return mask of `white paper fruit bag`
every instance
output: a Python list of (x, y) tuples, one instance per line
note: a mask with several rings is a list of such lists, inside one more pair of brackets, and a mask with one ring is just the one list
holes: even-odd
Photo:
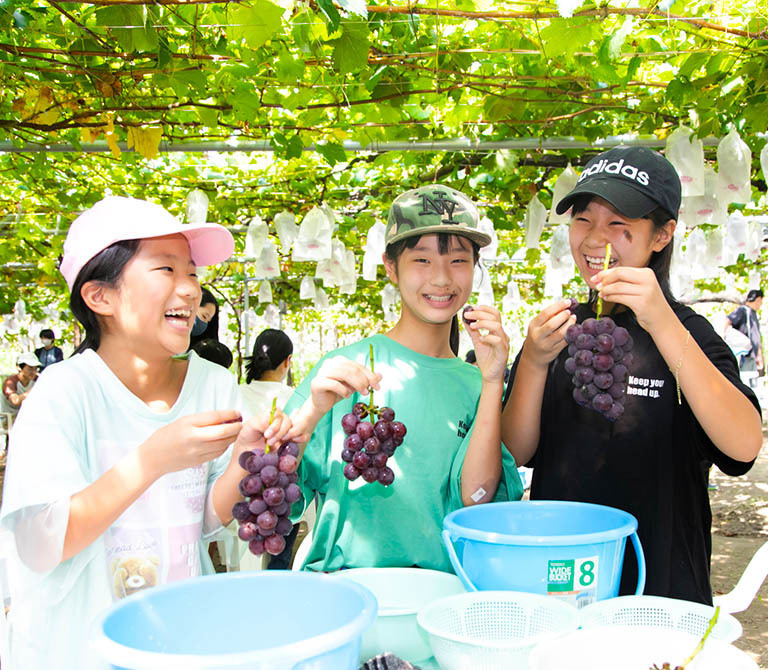
[(492, 260), (496, 258), (498, 250), (498, 237), (491, 219), (484, 216), (478, 221), (478, 229), (488, 234), (491, 238), (491, 242), (480, 250), (479, 254), (481, 259)]
[(313, 207), (305, 216), (300, 225), (298, 235), (294, 243), (292, 257), (293, 261), (316, 261), (330, 258), (332, 251), (331, 239), (333, 228), (328, 216), (320, 207)]
[(265, 280), (265, 281), (260, 282), (259, 286), (258, 295), (258, 299), (259, 303), (272, 303), (273, 301), (272, 292), (270, 282)]
[(726, 203), (746, 204), (751, 201), (751, 151), (734, 128), (719, 142), (717, 150), (719, 185), (719, 194)]
[(314, 280), (312, 277), (306, 276), (302, 279), (300, 286), (300, 299), (305, 300), (310, 300), (315, 298), (316, 294), (316, 290)]
[(316, 294), (313, 302), (315, 309), (326, 309), (329, 307), (329, 303), (327, 295), (323, 288), (317, 287)]
[(375, 281), (377, 277), (377, 266), (382, 263), (382, 256), (385, 250), (385, 237), (386, 225), (380, 221), (376, 221), (370, 228), (367, 234), (363, 258), (362, 271), (362, 278), (368, 281)]
[(683, 196), (699, 196), (704, 194), (704, 166), (705, 168), (703, 145), (702, 141), (695, 138), (693, 130), (681, 125), (668, 136), (666, 144), (666, 157), (674, 167), (680, 178)]
[(542, 204), (537, 195), (535, 195), (528, 204), (526, 210), (524, 222), (526, 246), (529, 249), (537, 248), (544, 225), (546, 221), (547, 213), (546, 207)]
[(550, 264), (553, 269), (560, 272), (564, 275), (569, 275), (573, 273), (574, 269), (574, 263), (570, 248), (569, 233), (569, 226), (564, 223), (559, 225), (554, 229), (551, 240), (550, 260)]
[(549, 214), (549, 223), (553, 225), (557, 224), (570, 222), (570, 209), (562, 214), (556, 214), (556, 208), (562, 198), (570, 192), (575, 187), (578, 182), (578, 174), (569, 162), (567, 167), (563, 170), (557, 179), (553, 190), (552, 205)]
[(698, 227), (691, 231), (688, 237), (686, 247), (686, 260), (691, 270), (691, 274), (694, 279), (702, 279), (708, 277), (708, 272), (705, 264), (707, 244), (705, 235), (702, 228)]
[(683, 198), (684, 212), (681, 216), (685, 222), (688, 228), (703, 224), (724, 225), (727, 219), (727, 205), (718, 194), (718, 174), (709, 166), (705, 166), (704, 173), (704, 191), (703, 195)]
[(746, 254), (749, 231), (748, 228), (748, 221), (745, 219), (740, 211), (734, 211), (728, 218), (726, 228), (726, 234), (724, 246), (724, 253), (725, 265), (731, 265), (736, 263), (740, 254)]
[(259, 215), (255, 215), (251, 220), (248, 226), (246, 234), (245, 251), (246, 258), (259, 259), (262, 249), (267, 240), (268, 230), (266, 225)]
[(206, 193), (199, 189), (194, 189), (187, 195), (186, 202), (186, 221), (189, 223), (202, 223), (206, 222), (209, 203), (209, 199)]
[(281, 244), (281, 250), (283, 254), (288, 254), (294, 242), (298, 235), (299, 228), (296, 222), (296, 216), (292, 213), (287, 211), (283, 211), (275, 215), (274, 220), (274, 225)]
[(506, 314), (518, 308), (521, 303), (521, 298), (519, 288), (515, 280), (511, 279), (507, 285), (506, 292), (502, 300), (502, 311)]
[(257, 277), (270, 278), (279, 277), (281, 273), (280, 268), (280, 263), (276, 247), (272, 241), (267, 239), (262, 247), (261, 252), (258, 256), (254, 266), (254, 272)]
[(714, 269), (723, 265), (723, 227), (710, 229), (707, 233), (707, 239), (705, 265), (709, 268), (711, 273)]

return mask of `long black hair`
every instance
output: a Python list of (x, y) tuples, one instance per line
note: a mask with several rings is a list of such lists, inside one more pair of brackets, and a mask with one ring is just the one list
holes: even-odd
[(266, 371), (275, 369), (285, 361), (293, 352), (293, 343), (286, 333), (281, 330), (268, 328), (261, 332), (254, 343), (252, 356), (247, 358), (246, 373), (246, 382), (258, 381)]
[[(670, 305), (674, 305), (678, 303), (673, 295), (670, 286), (670, 268), (675, 241), (671, 238), (662, 251), (653, 251), (647, 267), (653, 270), (663, 295)], [(663, 208), (659, 207), (642, 218), (650, 220), (655, 232), (664, 227), (670, 219), (677, 220), (675, 216)], [(585, 194), (574, 201), (571, 216), (575, 216), (586, 210), (589, 204), (596, 196)], [(590, 290), (588, 303), (593, 304), (597, 299), (597, 292)]]
[[(388, 260), (395, 264), (406, 248), (411, 249), (417, 245), (422, 236), (413, 236), (398, 241), (386, 247), (385, 254)], [(458, 317), (454, 315), (451, 322), (451, 328), (449, 338), (449, 344), (454, 355), (458, 355), (459, 345), (459, 330)], [(443, 255), (448, 254), (451, 248), (451, 238), (455, 235), (451, 233), (439, 232), (438, 234), (438, 254)], [(472, 248), (474, 263), (478, 263), (480, 246), (469, 238), (463, 238), (470, 242)]]
[(81, 290), (86, 282), (94, 281), (113, 288), (119, 281), (127, 264), (136, 254), (139, 248), (141, 240), (123, 240), (115, 243), (103, 250), (85, 264), (78, 274), (72, 288), (70, 298), (70, 309), (85, 330), (85, 337), (74, 353), (80, 353), (88, 349), (96, 350), (100, 346), (101, 336), (101, 328), (97, 316), (87, 305), (81, 296)]
[(219, 340), (219, 305), (217, 299), (209, 289), (201, 287), (202, 296), (200, 305), (201, 307), (207, 304), (213, 304), (215, 307), (214, 315), (207, 325), (205, 329), (201, 334), (190, 337), (190, 344), (189, 349), (199, 342), (203, 340), (211, 339), (217, 341)]

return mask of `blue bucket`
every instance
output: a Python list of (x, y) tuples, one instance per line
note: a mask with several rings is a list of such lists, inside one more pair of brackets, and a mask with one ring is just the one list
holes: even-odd
[(212, 670), (216, 669), (283, 670), (354, 670), (358, 667), (362, 634), (376, 620), (377, 602), (368, 590), (352, 581), (319, 574), (284, 571), (266, 571), (211, 575), (145, 590), (117, 602), (97, 622), (92, 643), (98, 654), (114, 668), (122, 670)]
[(453, 568), (468, 590), (511, 590), (558, 596), (578, 606), (617, 596), (623, 563), (626, 538), (630, 537), (637, 556), (638, 570), (637, 595), (642, 594), (645, 584), (645, 559), (637, 534), (637, 520), (629, 513), (602, 505), (574, 502), (548, 501), (518, 501), (479, 505), (460, 509), (444, 517), (442, 536)]

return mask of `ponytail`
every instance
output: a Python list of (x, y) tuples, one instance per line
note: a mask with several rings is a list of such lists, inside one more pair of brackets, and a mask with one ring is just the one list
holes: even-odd
[(246, 369), (246, 382), (258, 381), (266, 371), (274, 369), (269, 357), (264, 349), (258, 350), (254, 347), (253, 355), (249, 357)]
[(277, 369), (293, 352), (293, 345), (291, 340), (283, 331), (275, 329), (265, 329), (255, 340), (252, 356), (247, 358), (246, 373), (246, 382), (259, 381), (266, 371)]

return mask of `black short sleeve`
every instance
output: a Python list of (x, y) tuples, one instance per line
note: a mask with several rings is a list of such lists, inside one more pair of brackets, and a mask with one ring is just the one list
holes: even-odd
[[(755, 407), (757, 412), (761, 412), (759, 402), (753, 391), (741, 381), (738, 364), (730, 348), (715, 331), (707, 319), (687, 308), (678, 310), (678, 317), (710, 361), (738, 390), (746, 396)], [(711, 441), (691, 412), (692, 431), (696, 445), (705, 459), (711, 461), (726, 474), (736, 476), (746, 473), (755, 461), (745, 462), (735, 460), (722, 453)]]

